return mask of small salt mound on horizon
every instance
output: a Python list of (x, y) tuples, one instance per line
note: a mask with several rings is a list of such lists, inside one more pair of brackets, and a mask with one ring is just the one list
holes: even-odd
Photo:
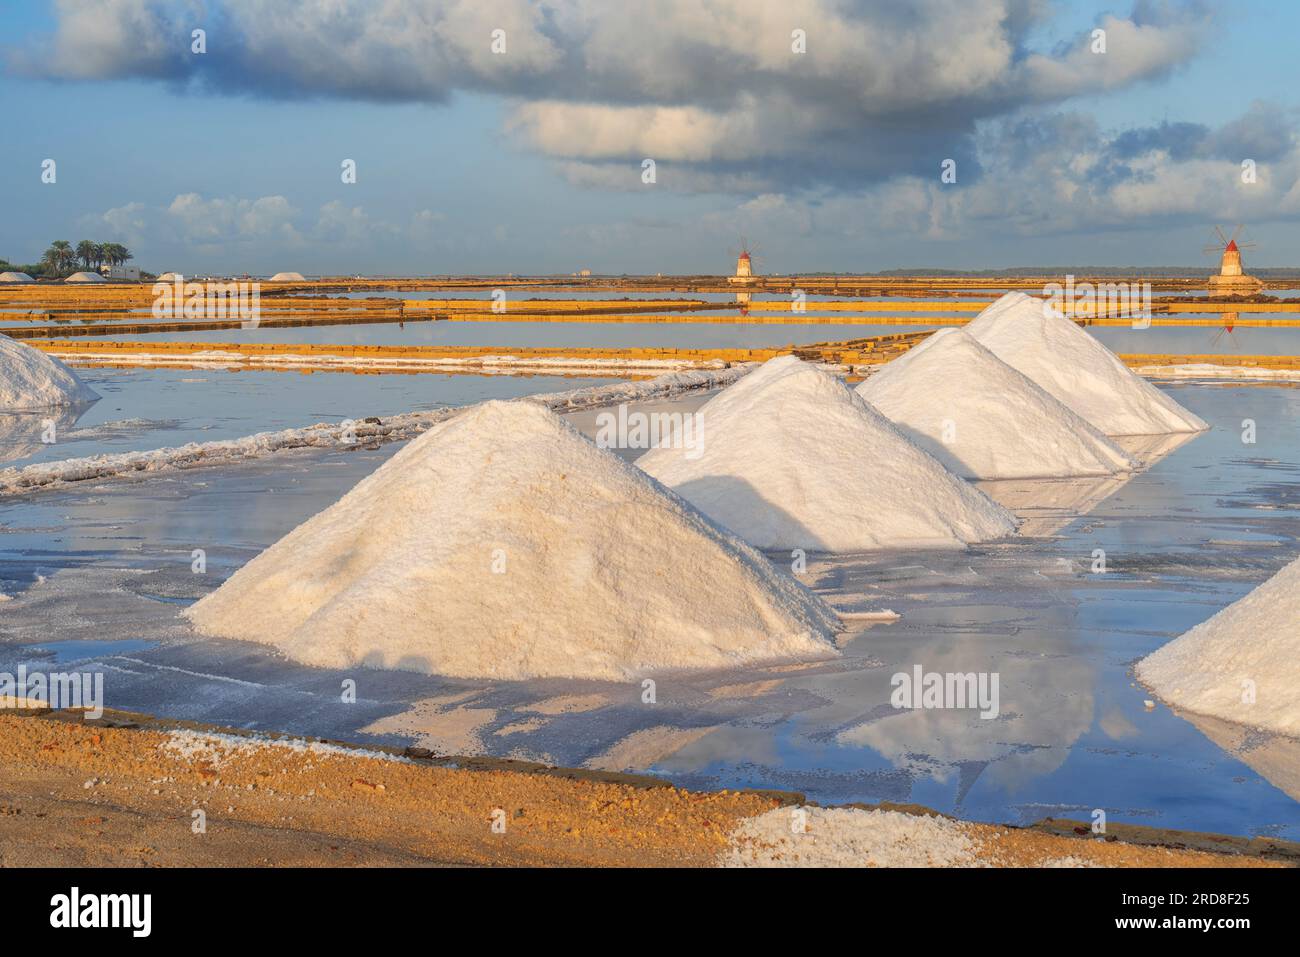
[(1300, 738), (1300, 559), (1296, 559), (1250, 593), (1140, 661), (1135, 668), (1137, 677), (1168, 704), (1192, 712)]
[(60, 361), (38, 350), (20, 343), (4, 335), (0, 335), (0, 412), (35, 411), (89, 403), (98, 399), (99, 395), (82, 383), (73, 371)]
[(270, 277), (269, 282), (304, 282), (305, 278), (301, 273), (295, 272), (280, 272)]
[(1131, 370), (1101, 342), (1045, 302), (1014, 291), (1003, 296), (981, 312), (964, 330), (1006, 363), (1017, 369), (1106, 435), (1140, 435), (1206, 431), (1208, 424)]
[(963, 330), (943, 328), (903, 355), (885, 364), (855, 390), (902, 429), (910, 438), (959, 476), (984, 480), (1108, 475), (1131, 470), (1138, 464), (1099, 431), (1028, 378), (996, 357)]
[(836, 377), (790, 355), (771, 360), (710, 400), (699, 411), (703, 425), (702, 449), (659, 448), (646, 452), (636, 464), (701, 509), (704, 513), (758, 547), (847, 552), (887, 548), (953, 548), (1012, 535), (1017, 525), (1013, 516), (912, 443), (891, 422)]
[(204, 633), (271, 644), (302, 664), (339, 668), (360, 666), (508, 680), (558, 676), (622, 681), (659, 669), (740, 667), (765, 662), (835, 658), (832, 638), (841, 623), (829, 605), (631, 465), (597, 447), (540, 403), (491, 401), (433, 426), (334, 504), (273, 544), (185, 613)]

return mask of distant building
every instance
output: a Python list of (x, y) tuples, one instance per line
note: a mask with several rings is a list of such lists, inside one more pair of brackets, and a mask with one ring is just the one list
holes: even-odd
[(1240, 251), (1234, 239), (1229, 240), (1223, 248), (1220, 273), (1209, 278), (1208, 291), (1211, 296), (1252, 295), (1261, 291), (1263, 287), (1262, 281), (1244, 273)]
[(120, 280), (137, 281), (141, 279), (140, 269), (137, 267), (124, 265), (104, 265), (100, 271), (102, 276), (111, 280)]
[(736, 284), (748, 284), (754, 281), (751, 256), (748, 250), (742, 250), (737, 260), (736, 272), (734, 276), (729, 278), (729, 282)]

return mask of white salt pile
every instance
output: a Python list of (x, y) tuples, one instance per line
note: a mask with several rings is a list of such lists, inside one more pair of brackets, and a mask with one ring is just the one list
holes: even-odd
[(1300, 559), (1295, 560), (1250, 593), (1139, 662), (1136, 668), (1137, 677), (1170, 705), (1195, 713), (1300, 737)]
[(979, 866), (978, 844), (969, 825), (945, 818), (906, 814), (894, 811), (805, 807), (781, 808), (744, 820), (730, 836), (730, 846), (717, 860), (723, 867), (960, 867)]
[(99, 398), (98, 394), (83, 384), (77, 376), (61, 361), (0, 334), (0, 411), (33, 411), (89, 403)]
[(34, 279), (27, 274), (19, 272), (4, 272), (0, 274), (0, 283), (15, 283), (26, 284), (33, 283)]
[(1106, 435), (1134, 435), (1206, 431), (1208, 424), (1126, 367), (1118, 357), (1087, 332), (1045, 302), (1018, 292), (1008, 293), (986, 308), (965, 330), (999, 358), (1024, 374)]
[(916, 347), (888, 363), (857, 387), (857, 392), (900, 427), (907, 436), (957, 474), (974, 479), (1002, 479), (1108, 475), (1133, 469), (1138, 464), (1096, 429), (1019, 371), (1004, 363), (965, 332), (951, 328), (938, 331)]
[(620, 680), (658, 669), (732, 667), (770, 661), (834, 657), (831, 640), (840, 623), (830, 606), (631, 465), (591, 443), (544, 406), (530, 402), (486, 402), (432, 427), (332, 506), (289, 533), (186, 612), (202, 632), (275, 645), (296, 661), (324, 667), (372, 667), (508, 680), (547, 676)]
[(636, 463), (713, 518), (759, 548), (795, 548), (842, 552), (901, 547), (956, 547), (1011, 535), (1015, 530), (1015, 517), (912, 443), (886, 418), (834, 376), (788, 355), (771, 361), (714, 397), (699, 410), (703, 426), (702, 449), (662, 448), (649, 450)]
[(99, 273), (91, 272), (78, 272), (69, 276), (65, 279), (65, 283), (72, 283), (76, 284), (85, 283), (104, 283), (108, 281)]
[(296, 272), (279, 272), (272, 276), (268, 281), (273, 282), (305, 282), (303, 274)]

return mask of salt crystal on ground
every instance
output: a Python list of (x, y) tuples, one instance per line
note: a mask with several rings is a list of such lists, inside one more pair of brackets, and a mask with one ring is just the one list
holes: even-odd
[(49, 409), (93, 402), (100, 396), (89, 388), (62, 362), (4, 335), (0, 335), (0, 411), (29, 411)]
[(901, 428), (908, 437), (958, 475), (985, 480), (1107, 475), (1132, 470), (1138, 464), (1098, 430), (1019, 371), (1006, 364), (966, 332), (952, 328), (940, 330), (902, 356), (891, 361), (856, 388), (858, 393)]
[(1300, 738), (1300, 559), (1295, 560), (1250, 593), (1137, 663), (1136, 677), (1171, 705), (1193, 712)]
[(488, 402), (432, 427), (332, 506), (286, 535), (186, 612), (200, 630), (219, 636), (265, 642), (306, 664), (338, 668), (362, 666), (510, 680), (545, 676), (624, 680), (658, 669), (736, 667), (764, 662), (835, 657), (832, 638), (841, 625), (830, 606), (636, 468), (593, 444), (537, 402)]
[(744, 820), (731, 834), (729, 848), (721, 855), (718, 864), (727, 867), (979, 867), (978, 846), (968, 825), (945, 818), (905, 814), (894, 811), (805, 807), (801, 808), (781, 808)]
[(1003, 296), (980, 313), (964, 330), (1005, 362), (1015, 367), (1106, 435), (1134, 435), (1205, 431), (1209, 425), (1126, 367), (1120, 359), (1095, 338), (1045, 302), (1016, 291)]
[(660, 447), (646, 452), (636, 464), (669, 486), (707, 514), (757, 547), (843, 552), (900, 547), (948, 548), (1010, 536), (1015, 530), (1015, 517), (908, 440), (897, 427), (836, 377), (790, 356), (774, 359), (711, 399), (699, 411), (703, 425), (702, 449)]

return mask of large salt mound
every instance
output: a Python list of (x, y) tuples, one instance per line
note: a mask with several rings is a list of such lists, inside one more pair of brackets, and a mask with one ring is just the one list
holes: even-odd
[(91, 284), (108, 282), (100, 273), (90, 272), (77, 272), (67, 277), (63, 282), (76, 284), (87, 283)]
[(26, 273), (16, 272), (5, 272), (0, 274), (0, 283), (10, 283), (29, 284), (34, 282), (34, 279)]
[(31, 411), (76, 405), (97, 400), (99, 395), (86, 386), (63, 362), (0, 334), (0, 411)]
[(944, 328), (873, 374), (855, 390), (902, 429), (905, 434), (955, 473), (975, 480), (1106, 475), (1133, 469), (1136, 463), (1101, 433), (1027, 377), (1005, 363), (963, 331)]
[(1017, 369), (1106, 435), (1131, 435), (1205, 431), (1208, 424), (1126, 367), (1118, 357), (1087, 332), (1046, 303), (1019, 292), (1008, 293), (986, 308), (965, 330), (1000, 359)]
[[(1136, 676), (1169, 704), (1187, 711), (1300, 737), (1300, 559), (1295, 560), (1250, 593), (1137, 663)], [(1253, 683), (1254, 701), (1249, 700), (1249, 682)]]
[(201, 630), (223, 637), (266, 642), (305, 664), (339, 668), (361, 666), (509, 680), (549, 676), (620, 680), (658, 669), (732, 667), (768, 661), (833, 657), (838, 617), (826, 603), (628, 463), (597, 447), (547, 409), (531, 402), (487, 402), (431, 428), (332, 506), (289, 533), (186, 612)]
[(774, 359), (715, 396), (699, 410), (703, 426), (702, 449), (652, 448), (636, 463), (717, 521), (760, 548), (799, 548), (840, 552), (899, 547), (952, 547), (1004, 537), (1016, 531), (1013, 516), (908, 440), (893, 424), (837, 378), (791, 356)]

